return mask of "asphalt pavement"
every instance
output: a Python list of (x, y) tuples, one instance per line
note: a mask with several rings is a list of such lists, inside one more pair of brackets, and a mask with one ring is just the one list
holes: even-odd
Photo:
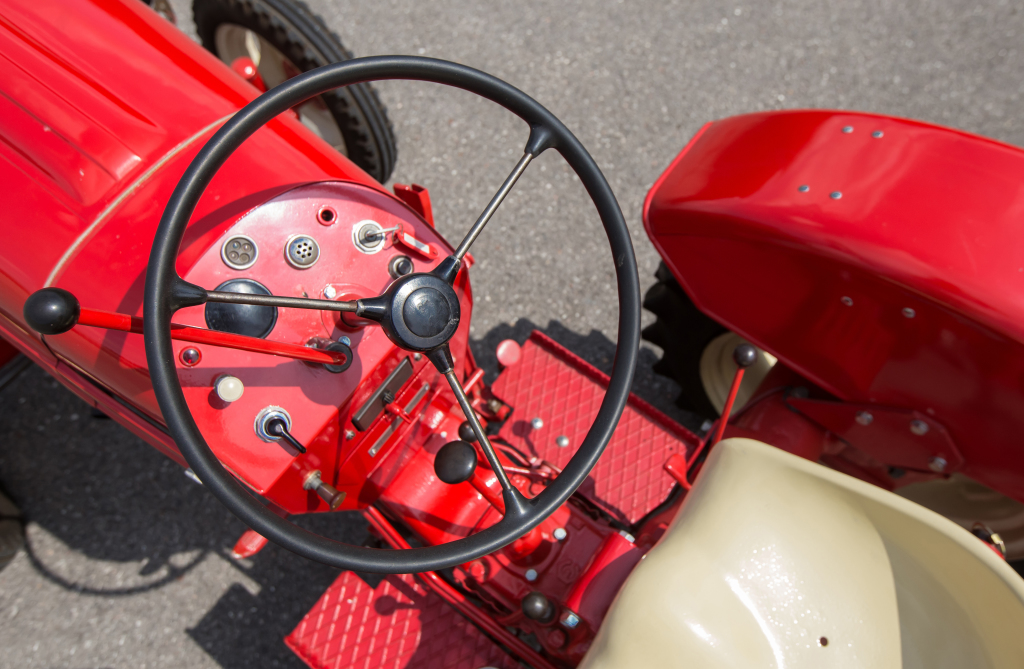
[[(925, 119), (1024, 147), (1024, 3), (992, 0), (983, 2), (793, 1), (751, 3), (528, 0), (514, 3), (398, 0), (367, 2), (308, 2), (356, 55), (417, 54), (453, 60), (490, 72), (526, 91), (559, 116), (590, 150), (612, 185), (633, 234), (643, 287), (651, 285), (658, 258), (642, 229), (641, 205), (649, 187), (691, 136), (708, 120), (756, 110), (791, 108), (843, 108)], [(93, 418), (85, 404), (34, 368), (0, 393), (0, 482), (26, 513), (28, 548), (0, 573), (0, 667), (302, 667), (281, 641), (338, 573), (272, 546), (241, 564), (225, 556), (245, 527), (176, 466), (109, 420)], [(614, 353), (616, 306), (611, 259), (594, 208), (561, 159), (549, 152), (533, 164), (475, 246), (473, 344), (479, 359), (493, 366), (493, 345), (507, 337), (522, 339), (536, 326), (606, 370)], [(506, 112), (468, 94), (419, 83), (389, 82), (377, 85), (399, 137), (399, 158), (394, 180), (429, 187), (439, 230), (459, 239), (514, 164), (526, 139), (523, 125)], [(646, 346), (634, 390), (669, 413), (677, 387), (648, 369), (661, 352)], [(340, 514), (298, 521), (311, 529), (359, 543), (366, 532), (358, 517)], [(180, 27), (192, 31), (189, 2), (175, 2)]]

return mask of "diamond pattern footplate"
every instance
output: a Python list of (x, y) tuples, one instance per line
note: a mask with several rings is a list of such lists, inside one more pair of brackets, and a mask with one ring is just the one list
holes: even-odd
[(306, 664), (315, 669), (476, 669), (491, 667), (497, 669), (515, 669), (520, 666), (478, 629), (438, 596), (428, 590), (411, 575), (394, 575), (384, 578), (375, 590), (352, 572), (343, 572), (285, 640), (288, 645)]
[[(590, 428), (605, 393), (608, 377), (540, 332), (534, 331), (523, 346), (520, 362), (502, 372), (492, 387), (493, 394), (514, 408), (513, 412), (500, 431), (499, 436), (525, 454), (539, 457), (561, 468), (569, 461)], [(699, 442), (697, 437), (642, 400), (632, 395), (604, 454), (579, 492), (622, 522), (635, 523), (666, 498), (675, 482), (663, 469), (664, 461), (677, 452), (690, 454)], [(541, 418), (542, 427), (533, 427), (534, 418)]]

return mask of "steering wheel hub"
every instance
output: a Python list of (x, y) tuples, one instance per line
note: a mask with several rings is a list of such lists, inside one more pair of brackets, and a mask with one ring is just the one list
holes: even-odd
[(408, 297), (403, 307), (403, 319), (408, 329), (418, 336), (428, 338), (435, 337), (443, 332), (447, 328), (451, 314), (448, 304), (443, 295), (433, 288), (425, 287), (417, 290)]

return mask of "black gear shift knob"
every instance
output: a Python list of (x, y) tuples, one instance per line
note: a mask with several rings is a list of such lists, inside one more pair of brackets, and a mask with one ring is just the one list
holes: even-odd
[(434, 469), (438, 478), (445, 483), (452, 484), (460, 483), (468, 480), (472, 477), (477, 465), (477, 455), (474, 447), (464, 441), (453, 441), (444, 445), (435, 456)]
[(753, 365), (757, 360), (758, 355), (755, 346), (745, 343), (739, 345), (734, 349), (733, 358), (737, 365), (742, 368), (747, 368)]
[(71, 293), (63, 289), (50, 287), (39, 290), (31, 294), (26, 301), (23, 308), (23, 315), (28, 325), (34, 330), (45, 335), (54, 335), (66, 332), (72, 328), (77, 323), (80, 313), (80, 305), (76, 297)]

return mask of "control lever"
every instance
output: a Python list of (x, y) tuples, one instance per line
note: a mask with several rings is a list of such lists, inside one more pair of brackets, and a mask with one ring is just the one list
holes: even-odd
[(320, 470), (314, 470), (306, 476), (302, 486), (306, 490), (315, 490), (319, 497), (326, 502), (332, 511), (336, 510), (345, 499), (346, 493), (338, 490), (327, 483), (323, 482)]
[(306, 447), (299, 442), (290, 432), (284, 420), (278, 417), (274, 417), (266, 423), (265, 429), (268, 435), (279, 439), (283, 439), (301, 453), (307, 453)]

